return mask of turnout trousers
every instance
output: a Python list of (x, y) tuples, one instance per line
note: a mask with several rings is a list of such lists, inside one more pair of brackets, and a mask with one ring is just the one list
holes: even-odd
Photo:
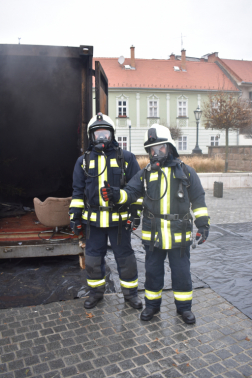
[(190, 247), (187, 247), (182, 257), (180, 255), (180, 248), (176, 248), (169, 250), (165, 250), (154, 248), (154, 251), (150, 251), (148, 245), (144, 245), (146, 252), (145, 269), (146, 269), (145, 292), (145, 300), (146, 306), (157, 308), (160, 307), (162, 299), (162, 291), (164, 284), (164, 262), (167, 255), (168, 254), (169, 263), (171, 271), (172, 288), (176, 306), (179, 311), (190, 311), (192, 302), (192, 285), (190, 269)]
[(127, 299), (131, 298), (137, 295), (138, 277), (136, 259), (131, 244), (131, 234), (129, 230), (126, 230), (123, 225), (122, 230), (121, 244), (117, 246), (118, 227), (99, 228), (94, 226), (90, 226), (90, 237), (86, 241), (86, 249), (85, 260), (87, 276), (87, 282), (90, 289), (90, 296), (94, 296), (96, 298), (102, 298), (105, 291), (106, 276), (105, 278), (105, 257), (107, 249), (108, 236), (110, 241), (117, 265), (121, 287), (124, 297)]

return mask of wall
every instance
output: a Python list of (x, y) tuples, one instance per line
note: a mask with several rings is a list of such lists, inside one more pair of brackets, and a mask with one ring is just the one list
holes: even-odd
[(198, 173), (198, 175), (200, 179), (202, 185), (205, 190), (208, 189), (213, 190), (214, 184), (214, 182), (221, 182), (223, 183), (223, 187), (224, 189), (233, 188), (252, 188), (252, 173), (231, 173), (227, 172), (229, 173)]
[[(156, 123), (173, 126), (177, 125), (182, 129), (183, 135), (187, 136), (187, 150), (178, 150), (179, 154), (191, 154), (196, 144), (196, 124), (194, 112), (198, 105), (202, 108), (204, 101), (207, 101), (208, 96), (208, 92), (188, 91), (172, 91), (156, 89), (139, 89), (125, 88), (121, 89), (109, 88), (109, 115), (115, 123), (116, 127), (116, 136), (126, 136), (128, 139), (128, 150), (129, 148), (129, 122), (131, 125), (131, 151), (138, 156), (146, 153), (143, 147), (144, 134), (151, 124)], [(208, 147), (212, 136), (220, 135), (219, 144), (225, 144), (225, 132), (217, 130), (206, 130), (204, 127), (204, 119), (202, 118), (199, 127), (199, 146), (204, 154), (208, 154)], [(158, 119), (148, 119), (148, 98), (153, 95), (159, 100), (159, 115)], [(128, 100), (128, 118), (117, 118), (117, 98), (123, 95)], [(184, 118), (177, 118), (178, 98), (182, 96), (187, 100), (188, 106), (188, 117)], [(236, 132), (229, 132), (229, 141), (230, 145), (237, 145), (238, 139)], [(178, 148), (178, 142), (176, 144)]]
[[(244, 171), (251, 172), (252, 170), (252, 146), (229, 146), (228, 167), (229, 170)], [(208, 156), (211, 157), (217, 156), (221, 157), (225, 160), (225, 146), (221, 146), (217, 147), (208, 147)]]

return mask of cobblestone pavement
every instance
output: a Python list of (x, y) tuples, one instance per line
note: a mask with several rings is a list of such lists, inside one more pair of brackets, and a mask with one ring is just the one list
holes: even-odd
[[(132, 309), (124, 301), (122, 294), (109, 294), (98, 304), (97, 308), (87, 311), (83, 307), (84, 298), (44, 305), (0, 310), (0, 378), (21, 378), (25, 377), (48, 378), (70, 377), (75, 378), (104, 378), (108, 377), (129, 378), (135, 377), (158, 378), (174, 378), (178, 377), (193, 378), (252, 378), (252, 320), (245, 315), (216, 292), (209, 288), (194, 290), (193, 308), (197, 321), (195, 325), (186, 325), (176, 313), (173, 296), (170, 290), (163, 292), (163, 301), (160, 313), (149, 322), (141, 322), (140, 311)], [(252, 217), (252, 189), (225, 189), (223, 198), (213, 197), (213, 191), (206, 190), (206, 201), (211, 218), (212, 234), (203, 249), (196, 249), (197, 261), (204, 252), (208, 258), (204, 263), (210, 265), (213, 256), (213, 252), (227, 243), (228, 234), (234, 237), (234, 250), (245, 244), (236, 242), (237, 237), (245, 241), (248, 250), (251, 241), (250, 224)], [(195, 266), (197, 275), (208, 282), (201, 265)], [(229, 258), (230, 249), (224, 247), (224, 258)], [(216, 235), (219, 235), (220, 246), (217, 245)], [(139, 292), (140, 297), (144, 300), (144, 292)]]
[(208, 209), (211, 220), (211, 224), (235, 223), (252, 222), (252, 188), (242, 188), (240, 189), (223, 189), (223, 198), (218, 198), (213, 196), (213, 190), (205, 190), (206, 196), (205, 196)]
[(87, 312), (83, 308), (83, 299), (8, 310), (1, 310), (0, 329), (2, 336), (0, 342), (1, 361), (0, 366), (0, 378), (11, 378), (32, 377), (43, 378), (61, 377), (88, 378), (117, 377), (123, 378), (138, 377), (159, 378), (164, 377), (168, 378), (183, 377), (191, 378), (252, 377), (252, 321), (209, 288), (195, 290), (193, 310), (197, 318), (197, 325), (187, 325), (183, 323), (180, 316), (176, 315), (173, 294), (169, 291), (164, 293), (161, 312), (149, 322), (140, 321), (140, 311), (132, 309), (124, 301), (121, 294), (110, 294), (94, 309)]

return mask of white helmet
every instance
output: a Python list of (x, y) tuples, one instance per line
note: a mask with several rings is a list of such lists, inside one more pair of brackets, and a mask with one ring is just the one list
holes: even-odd
[(115, 133), (115, 127), (114, 123), (111, 118), (106, 115), (105, 115), (100, 112), (98, 114), (91, 118), (91, 119), (88, 124), (87, 129), (88, 138), (91, 139), (91, 131), (98, 128), (106, 128), (110, 129), (113, 133), (113, 137)]
[(150, 129), (146, 131), (144, 138), (144, 146), (147, 153), (149, 153), (149, 147), (156, 145), (169, 143), (171, 145), (173, 152), (173, 156), (175, 157), (179, 157), (174, 140), (172, 139), (170, 131), (168, 127), (162, 125), (156, 124), (152, 124), (154, 125), (151, 125)]

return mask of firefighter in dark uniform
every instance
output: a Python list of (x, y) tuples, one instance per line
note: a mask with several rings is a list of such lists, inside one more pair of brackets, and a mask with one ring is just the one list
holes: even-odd
[(88, 286), (90, 290), (89, 297), (84, 303), (84, 308), (89, 309), (95, 307), (102, 298), (105, 291), (105, 259), (108, 237), (115, 256), (122, 290), (125, 300), (134, 308), (142, 308), (142, 301), (137, 297), (138, 277), (136, 259), (131, 244), (131, 230), (136, 228), (140, 223), (141, 205), (141, 199), (130, 206), (123, 204), (114, 205), (108, 201), (103, 200), (100, 190), (105, 181), (114, 186), (123, 187), (140, 169), (135, 157), (132, 153), (120, 149), (114, 137), (115, 130), (114, 123), (108, 116), (98, 113), (88, 124), (89, 147), (87, 152), (77, 160), (73, 174), (73, 193), (69, 211), (72, 230), (78, 235), (84, 223), (86, 230), (86, 247), (85, 260)]
[(146, 307), (141, 314), (141, 319), (146, 321), (152, 319), (153, 315), (160, 311), (164, 281), (164, 263), (167, 253), (171, 270), (172, 286), (177, 313), (181, 315), (184, 322), (190, 324), (195, 323), (195, 317), (191, 310), (193, 293), (190, 269), (190, 246), (192, 242), (192, 217), (190, 211), (190, 203), (195, 219), (195, 224), (198, 229), (195, 240), (199, 240), (198, 244), (202, 244), (208, 237), (210, 220), (205, 202), (205, 194), (199, 178), (194, 169), (186, 165), (178, 159), (179, 155), (168, 128), (161, 125), (155, 124), (145, 134), (144, 147), (150, 158), (150, 163), (133, 177), (124, 189), (103, 187), (102, 191), (104, 199), (127, 204), (136, 201), (139, 197), (144, 196), (143, 207), (142, 239), (146, 252), (145, 268), (146, 266), (145, 299)]

